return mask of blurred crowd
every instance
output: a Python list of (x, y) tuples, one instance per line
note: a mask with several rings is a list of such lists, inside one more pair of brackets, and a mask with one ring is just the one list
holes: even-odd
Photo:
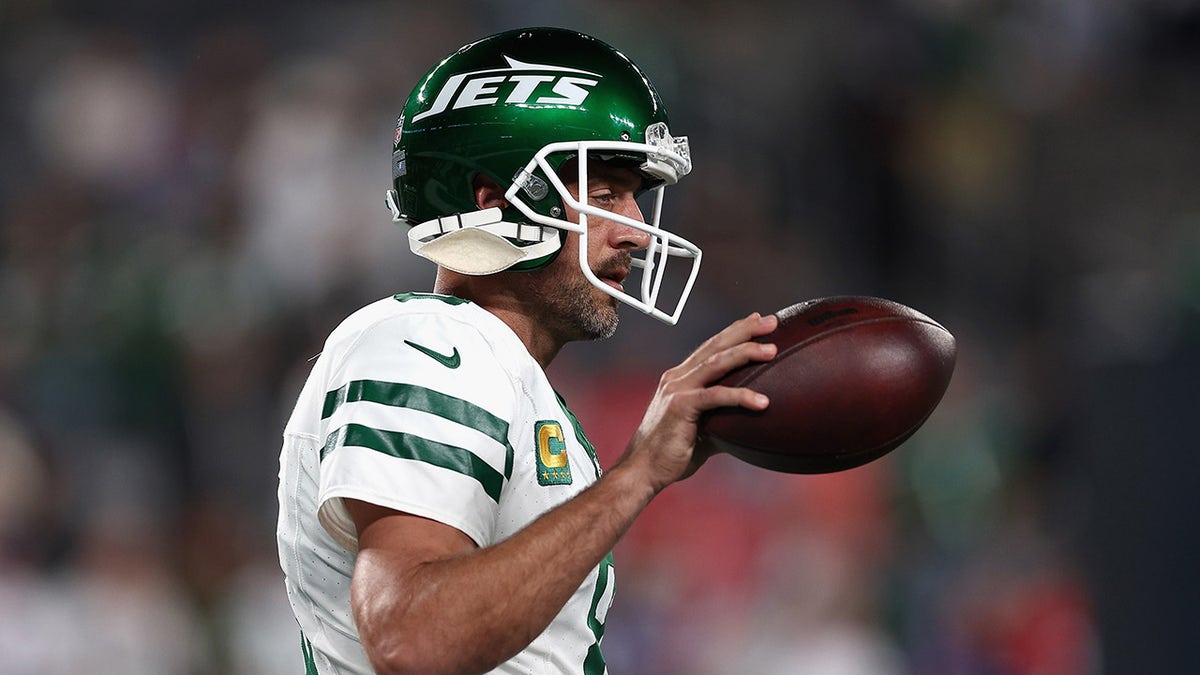
[(434, 268), (411, 253), (383, 205), (394, 119), (417, 77), (458, 44), (522, 24), (582, 29), (618, 46), (649, 73), (670, 107), (673, 132), (691, 137), (695, 172), (667, 194), (665, 221), (705, 249), (704, 266), (683, 321), (671, 328), (626, 311), (617, 338), (565, 349), (550, 374), (609, 466), (618, 457), (661, 373), (732, 318), (831, 294), (886, 296), (930, 314), (958, 336), (957, 373), (941, 406), (911, 442), (871, 465), (831, 476), (775, 475), (722, 456), (657, 499), (616, 550), (618, 591), (605, 642), (611, 672), (635, 674), (1070, 674), (1188, 672), (1200, 591), (1200, 458), (1184, 423), (1200, 411), (1200, 3), (1187, 0), (586, 1), (580, 0), (272, 1), (2, 0), (0, 17), (0, 673), (294, 674), (302, 669), (299, 632), (286, 605), (274, 545), (276, 469), (282, 424), (328, 331), (359, 305), (399, 291), (429, 289)]

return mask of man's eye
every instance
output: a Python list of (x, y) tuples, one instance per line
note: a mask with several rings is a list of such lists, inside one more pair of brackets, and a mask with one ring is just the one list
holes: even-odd
[(590, 195), (590, 200), (600, 205), (608, 205), (614, 203), (617, 198), (615, 194), (609, 193), (600, 193), (596, 194)]

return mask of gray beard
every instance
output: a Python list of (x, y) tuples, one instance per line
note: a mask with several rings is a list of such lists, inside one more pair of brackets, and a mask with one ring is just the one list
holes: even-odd
[(611, 303), (598, 307), (593, 304), (591, 297), (596, 288), (585, 279), (580, 279), (570, 286), (561, 288), (555, 293), (558, 297), (551, 301), (552, 305), (559, 309), (563, 321), (569, 325), (574, 340), (592, 340), (612, 337), (616, 332), (619, 321), (617, 309), (618, 300), (611, 299)]

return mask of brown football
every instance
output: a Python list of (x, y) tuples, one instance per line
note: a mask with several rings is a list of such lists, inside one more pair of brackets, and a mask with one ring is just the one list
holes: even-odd
[(778, 355), (768, 362), (750, 364), (727, 374), (717, 384), (750, 388), (767, 395), (772, 403), (761, 413), (738, 408), (722, 408), (706, 414), (700, 421), (700, 441), (749, 463), (772, 470), (791, 473), (828, 473), (856, 467), (883, 456), (911, 437), (931, 415), (948, 387), (956, 360), (956, 338), (940, 324), (916, 310), (890, 300), (859, 296), (841, 296), (805, 301), (776, 312), (780, 321), (776, 331), (756, 339), (777, 344)]

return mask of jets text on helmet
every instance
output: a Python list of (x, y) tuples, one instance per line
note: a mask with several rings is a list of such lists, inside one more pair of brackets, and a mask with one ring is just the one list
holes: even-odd
[(430, 108), (412, 117), (413, 122), (450, 110), (477, 106), (494, 105), (502, 102), (507, 105), (535, 104), (540, 105), (577, 107), (582, 105), (590, 92), (590, 88), (598, 84), (602, 76), (596, 73), (560, 66), (527, 63), (505, 56), (509, 67), (456, 74), (449, 78), (435, 97)]

